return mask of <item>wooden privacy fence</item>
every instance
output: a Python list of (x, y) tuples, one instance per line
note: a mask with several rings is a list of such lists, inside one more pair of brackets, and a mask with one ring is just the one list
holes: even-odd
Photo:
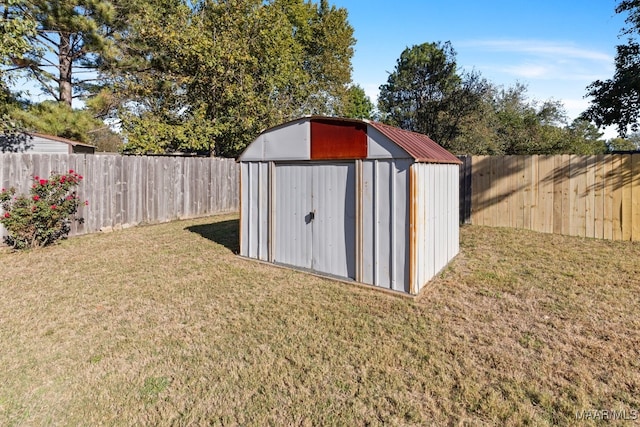
[[(84, 224), (74, 225), (71, 234), (82, 234), (132, 226), (143, 223), (153, 223), (239, 210), (239, 168), (234, 159), (150, 156), (93, 155), (73, 154), (6, 154), (0, 154), (0, 187), (8, 188), (13, 186), (21, 193), (27, 194), (33, 182), (33, 176), (48, 177), (52, 171), (63, 173), (72, 169), (85, 177), (78, 188), (78, 196), (82, 201), (88, 200), (88, 206), (82, 206), (80, 212), (85, 220)], [(6, 231), (0, 227), (0, 235)]]
[(460, 209), (461, 221), (481, 225), (523, 228), (542, 232), (617, 240), (629, 240), (640, 241), (640, 154), (618, 154), (589, 156), (570, 155), (538, 156), (480, 156), (464, 157), (460, 177)]
[[(465, 156), (460, 171), (460, 222), (482, 225), (522, 228), (543, 232), (618, 240), (640, 241), (640, 154), (589, 156), (566, 155), (546, 156)], [(233, 159), (175, 157), (66, 154), (6, 154), (0, 154), (0, 187), (16, 187), (20, 193), (28, 193), (34, 175), (46, 177), (53, 171), (64, 172), (73, 168), (85, 177), (77, 191), (81, 200), (89, 200), (89, 205), (81, 208), (84, 224), (74, 226), (71, 234), (82, 234), (131, 226), (143, 223), (153, 223), (239, 210), (239, 168)], [(0, 226), (0, 235), (5, 232)]]

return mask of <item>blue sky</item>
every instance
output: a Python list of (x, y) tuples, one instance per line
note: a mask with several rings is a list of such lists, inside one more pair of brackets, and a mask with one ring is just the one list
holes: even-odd
[[(614, 70), (615, 45), (625, 43), (625, 38), (618, 38), (626, 17), (613, 12), (619, 0), (584, 0), (579, 2), (564, 0), (492, 0), (462, 0), (457, 2), (440, 0), (409, 1), (405, 0), (386, 1), (374, 0), (330, 0), (330, 4), (347, 9), (349, 22), (354, 27), (356, 42), (353, 60), (353, 81), (362, 86), (375, 104), (379, 86), (385, 83), (402, 51), (407, 47), (427, 42), (450, 41), (457, 53), (457, 65), (467, 70), (474, 69), (496, 85), (512, 86), (517, 82), (527, 85), (529, 98), (541, 101), (555, 98), (563, 103), (571, 120), (589, 106), (585, 87), (595, 80), (612, 78)], [(607, 137), (614, 136), (607, 131)]]

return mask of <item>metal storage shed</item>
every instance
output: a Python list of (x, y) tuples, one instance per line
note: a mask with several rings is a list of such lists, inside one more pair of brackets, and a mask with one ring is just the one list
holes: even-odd
[(80, 154), (95, 154), (95, 146), (94, 146), (65, 138), (31, 132), (32, 141), (29, 142), (30, 147), (25, 152), (42, 153), (57, 153)]
[(426, 136), (378, 123), (359, 120), (312, 116), (294, 120), (264, 131), (240, 155), (241, 183), (240, 255), (245, 257), (310, 270), (314, 272), (414, 295), (459, 252), (458, 189), (460, 160)]
[(13, 153), (39, 153), (62, 154), (95, 154), (95, 146), (90, 145), (60, 137), (32, 132), (27, 132), (24, 138), (10, 138), (0, 133), (0, 153)]

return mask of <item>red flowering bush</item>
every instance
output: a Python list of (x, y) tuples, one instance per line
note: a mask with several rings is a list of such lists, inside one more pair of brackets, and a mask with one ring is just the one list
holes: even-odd
[(0, 217), (0, 223), (6, 228), (8, 235), (4, 237), (4, 242), (15, 249), (23, 249), (48, 245), (62, 238), (67, 238), (72, 221), (83, 222), (83, 218), (76, 216), (80, 202), (74, 190), (84, 177), (71, 170), (65, 174), (53, 174), (47, 179), (42, 179), (35, 175), (29, 196), (16, 194), (15, 188), (5, 189), (0, 190), (0, 206), (4, 212)]

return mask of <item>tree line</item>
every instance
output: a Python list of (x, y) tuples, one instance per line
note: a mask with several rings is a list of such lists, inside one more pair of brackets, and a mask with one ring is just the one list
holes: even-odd
[[(356, 41), (346, 8), (335, 7), (326, 0), (315, 1), (297, 0), (0, 0), (0, 133), (5, 151), (12, 146), (5, 141), (24, 142), (24, 128), (95, 144), (99, 149), (137, 154), (182, 152), (235, 157), (261, 130), (307, 114), (373, 119), (427, 135), (456, 154), (503, 154), (598, 153), (616, 149), (635, 149), (637, 124), (637, 60), (639, 48), (630, 36), (639, 28), (638, 0), (623, 0), (615, 11), (629, 14), (629, 45), (618, 48), (615, 77), (609, 81), (593, 83), (588, 89), (595, 102), (580, 118), (569, 123), (561, 102), (529, 100), (525, 84), (503, 87), (491, 83), (476, 72), (462, 72), (457, 65), (454, 47), (448, 42), (423, 43), (403, 50), (375, 105), (351, 78), (351, 61)], [(604, 142), (598, 127), (617, 124), (621, 138)], [(29, 92), (34, 86), (51, 100), (34, 103)]]

